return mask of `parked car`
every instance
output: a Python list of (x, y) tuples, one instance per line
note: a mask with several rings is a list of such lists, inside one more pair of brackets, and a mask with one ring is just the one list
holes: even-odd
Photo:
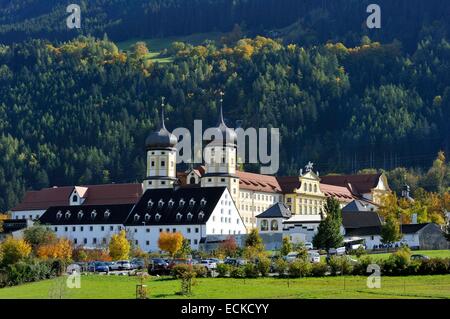
[(168, 273), (169, 272), (168, 265), (169, 267), (169, 263), (165, 260), (161, 258), (153, 258), (150, 263), (149, 268), (148, 270), (150, 274), (159, 275), (163, 275)]
[(310, 242), (305, 242), (304, 244), (306, 249), (311, 250), (313, 249), (313, 244)]
[(208, 259), (217, 264), (222, 264), (225, 262), (221, 259), (215, 258), (210, 258)]
[(144, 269), (145, 267), (145, 261), (142, 259), (141, 259), (136, 258), (131, 261), (132, 264), (132, 268), (135, 269)]
[(88, 267), (88, 271), (93, 272), (104, 272), (108, 273), (109, 272), (109, 268), (107, 264), (108, 263), (102, 262), (91, 262)]
[(286, 260), (285, 261), (289, 262), (293, 262), (294, 260), (298, 258), (299, 253), (297, 252), (292, 252), (288, 253), (286, 256), (282, 257)]
[(316, 251), (308, 251), (308, 260), (313, 263), (320, 263), (320, 254)]
[(235, 258), (228, 258), (223, 262), (226, 264), (234, 266), (241, 266), (247, 264), (247, 261), (245, 259)]
[(175, 259), (171, 260), (168, 266), (169, 271), (170, 270), (175, 266), (181, 264), (185, 264), (192, 265), (193, 263), (191, 259), (185, 259), (177, 258), (179, 259)]
[(126, 260), (115, 261), (112, 265), (109, 266), (110, 270), (114, 270), (112, 271), (119, 270), (130, 270), (132, 269), (132, 265), (131, 265), (130, 261)]
[(413, 254), (415, 255), (411, 255), (411, 260), (421, 261), (428, 260), (431, 258), (425, 255), (419, 254)]
[(200, 262), (200, 265), (205, 266), (205, 268), (209, 271), (215, 270), (217, 268), (217, 264), (210, 259), (205, 259)]

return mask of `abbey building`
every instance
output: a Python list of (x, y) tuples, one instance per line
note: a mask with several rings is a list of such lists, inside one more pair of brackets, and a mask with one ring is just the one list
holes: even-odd
[[(285, 226), (277, 225), (277, 229), (293, 227), (299, 223), (311, 221), (318, 223), (323, 216), (323, 206), (327, 197), (334, 197), (344, 206), (356, 200), (376, 208), (383, 195), (390, 191), (386, 178), (383, 174), (321, 176), (313, 170), (313, 164), (309, 163), (297, 176), (272, 176), (246, 172), (237, 169), (237, 136), (233, 129), (226, 127), (221, 108), (215, 136), (205, 147), (205, 159), (203, 165), (183, 171), (177, 171), (177, 137), (166, 128), (163, 110), (158, 129), (151, 133), (145, 141), (146, 153), (146, 176), (142, 183), (128, 184), (87, 185), (64, 187), (56, 187), (27, 192), (22, 202), (12, 209), (12, 220), (38, 220), (52, 226), (58, 235), (71, 239), (75, 244), (90, 247), (100, 247), (106, 243), (112, 234), (126, 228), (131, 239), (145, 251), (157, 250), (157, 239), (162, 231), (181, 232), (195, 250), (209, 236), (224, 236), (244, 234), (257, 226), (257, 216), (270, 216), (275, 209), (283, 210), (283, 216), (291, 216)], [(270, 226), (263, 220), (263, 231)]]

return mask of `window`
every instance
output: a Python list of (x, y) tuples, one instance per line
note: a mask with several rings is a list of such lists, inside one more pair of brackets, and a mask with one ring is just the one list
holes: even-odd
[(167, 183), (165, 181), (161, 181), (161, 185), (165, 185)]
[(78, 196), (76, 195), (75, 194), (72, 198), (72, 202), (77, 202), (78, 200)]
[(74, 225), (72, 228), (73, 233), (74, 232), (76, 231), (76, 227)]
[(268, 231), (268, 221), (266, 220), (262, 220), (261, 223), (261, 231)]
[(58, 227), (54, 227), (54, 231), (57, 232), (58, 231)]
[(195, 184), (196, 182), (195, 177), (191, 177), (190, 180), (189, 184), (190, 183), (191, 184)]
[(93, 238), (92, 243), (95, 244), (97, 243), (97, 238)]
[(194, 239), (194, 244), (197, 245), (198, 244), (198, 240), (196, 239)]
[(199, 228), (195, 228), (195, 233), (199, 233)]
[(75, 243), (73, 244), (77, 244), (77, 238), (74, 238), (73, 242)]
[(150, 233), (150, 228), (147, 228), (146, 231), (148, 233)]
[(90, 226), (90, 231), (93, 231), (93, 226)]
[(176, 233), (176, 228), (173, 228), (172, 231), (174, 233)]
[(66, 233), (68, 231), (68, 227), (66, 227), (64, 229)]
[(191, 228), (187, 228), (187, 233), (191, 233)]
[(104, 231), (105, 229), (105, 227), (103, 226), (101, 226), (101, 231)]
[(113, 231), (114, 227), (112, 226), (110, 226), (110, 231)]
[(278, 231), (278, 221), (276, 220), (272, 220), (271, 223), (271, 230), (274, 231)]
[(83, 241), (84, 244), (87, 244), (87, 238), (84, 238)]
[(221, 182), (225, 182), (225, 178), (221, 178)]
[(155, 161), (151, 161), (151, 167), (154, 167), (155, 165)]
[(163, 159), (161, 162), (161, 167), (165, 167), (165, 162)]
[(138, 245), (138, 240), (135, 240), (135, 244)]
[(83, 232), (84, 231), (84, 227), (82, 226), (80, 226), (80, 231)]
[(149, 246), (150, 245), (150, 241), (147, 240), (146, 242), (146, 246)]

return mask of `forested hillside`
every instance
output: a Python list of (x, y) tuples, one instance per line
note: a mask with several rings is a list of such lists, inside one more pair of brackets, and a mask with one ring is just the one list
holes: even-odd
[[(368, 30), (364, 23), (368, 15), (365, 8), (374, 1), (366, 0), (81, 0), (77, 1), (59, 0), (0, 0), (0, 42), (10, 43), (32, 38), (44, 38), (54, 40), (68, 40), (82, 33), (100, 37), (106, 32), (113, 41), (122, 41), (134, 37), (163, 37), (213, 31), (229, 32), (237, 23), (251, 36), (273, 34), (304, 45), (324, 43), (329, 40), (342, 42), (350, 46), (357, 45), (363, 35), (368, 35), (374, 40), (389, 42), (399, 39), (408, 50), (415, 50), (418, 41), (426, 35), (443, 37), (449, 34), (450, 26), (450, 8), (448, 0), (379, 0), (375, 2), (382, 7), (382, 30)], [(83, 22), (81, 30), (68, 31), (65, 22), (66, 6), (71, 3), (81, 4)]]
[(282, 137), (280, 174), (296, 174), (306, 161), (313, 160), (321, 173), (352, 171), (368, 167), (391, 169), (397, 166), (429, 166), (439, 149), (449, 149), (450, 87), (450, 44), (441, 38), (424, 40), (413, 55), (405, 54), (398, 43), (382, 45), (365, 40), (366, 44), (352, 48), (339, 44), (330, 44), (308, 48), (283, 44), (267, 38), (258, 37), (254, 39), (240, 40), (234, 47), (217, 47), (212, 44), (194, 47), (177, 42), (168, 53), (175, 57), (172, 63), (161, 65), (147, 59), (145, 46), (138, 45), (128, 53), (119, 51), (115, 44), (106, 39), (82, 38), (59, 45), (40, 40), (0, 47), (0, 187), (1, 209), (10, 208), (21, 196), (25, 189), (56, 185), (119, 182), (140, 180), (144, 173), (144, 143), (146, 134), (155, 127), (160, 97), (166, 95), (168, 103), (168, 127), (192, 127), (194, 119), (204, 119), (204, 127), (217, 124), (217, 88), (226, 91), (224, 106), (228, 124), (234, 128), (236, 121), (242, 121), (242, 127), (279, 127)]
[[(322, 174), (334, 172), (356, 172), (364, 168), (393, 169), (399, 167), (417, 168), (410, 180), (429, 191), (439, 191), (448, 186), (450, 177), (445, 169), (438, 179), (426, 173), (440, 149), (450, 155), (450, 55), (449, 26), (450, 6), (447, 0), (376, 1), (382, 6), (382, 30), (368, 30), (365, 26), (367, 0), (194, 0), (82, 0), (82, 29), (69, 31), (65, 24), (67, 0), (0, 0), (0, 211), (10, 208), (21, 198), (25, 190), (57, 185), (141, 181), (145, 170), (144, 138), (155, 127), (161, 95), (168, 99), (167, 124), (169, 128), (182, 127), (192, 128), (194, 119), (204, 119), (203, 128), (217, 123), (217, 90), (226, 91), (224, 106), (227, 123), (233, 128), (238, 122), (244, 127), (279, 127), (281, 132), (280, 174), (295, 174), (309, 160)], [(137, 37), (177, 36), (200, 32), (231, 32), (221, 40), (196, 46), (176, 42), (160, 56), (171, 63), (156, 63), (142, 42), (126, 52), (119, 50), (115, 43)], [(391, 176), (396, 176), (396, 184), (401, 179), (397, 169)], [(256, 170), (254, 165), (245, 168)]]

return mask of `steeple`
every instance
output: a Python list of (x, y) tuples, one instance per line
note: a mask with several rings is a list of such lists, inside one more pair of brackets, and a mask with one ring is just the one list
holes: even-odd
[(223, 91), (219, 91), (219, 95), (220, 97), (219, 102), (220, 106), (218, 126), (213, 129), (218, 130), (219, 136), (215, 136), (215, 141), (214, 139), (213, 144), (217, 145), (221, 145), (236, 146), (237, 139), (237, 135), (235, 131), (234, 130), (227, 127), (224, 120), (223, 111), (223, 96), (225, 95)]
[(166, 128), (164, 119), (165, 115), (164, 111), (165, 103), (165, 99), (163, 96), (161, 99), (161, 117), (160, 121), (159, 126), (156, 131), (150, 133), (146, 140), (146, 147), (149, 151), (149, 149), (169, 149), (175, 147), (178, 141), (175, 135), (171, 134)]

